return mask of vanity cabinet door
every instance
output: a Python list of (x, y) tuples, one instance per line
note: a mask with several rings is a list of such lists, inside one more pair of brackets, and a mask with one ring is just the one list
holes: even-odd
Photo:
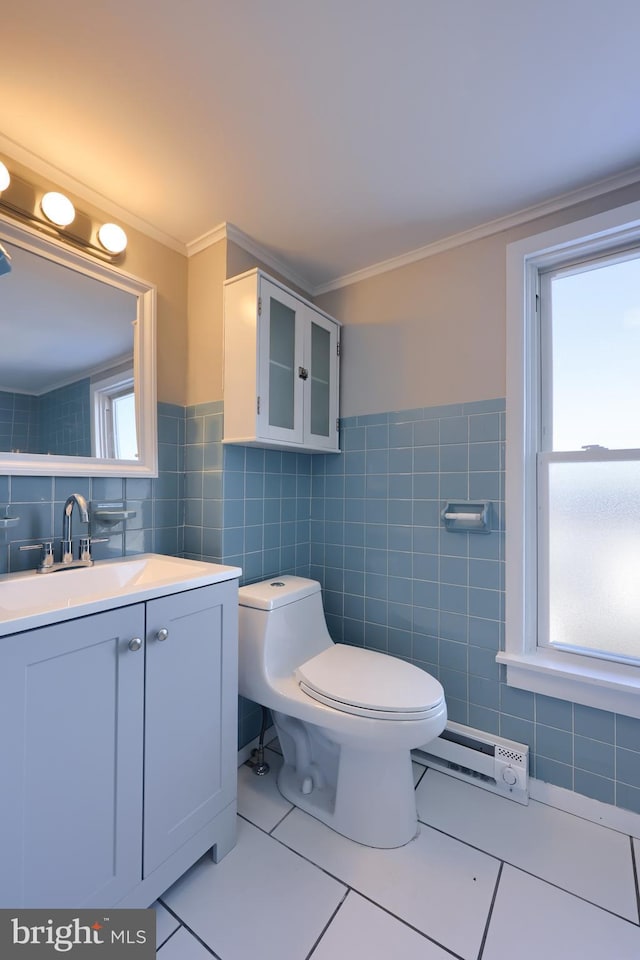
[(150, 601), (147, 608), (145, 721), (143, 877), (148, 876), (228, 805), (235, 802), (237, 769), (236, 735), (237, 725), (237, 581), (229, 581)]
[(115, 903), (138, 883), (141, 869), (142, 789), (144, 648), (144, 605), (138, 604), (0, 639), (0, 852), (0, 907), (90, 907)]

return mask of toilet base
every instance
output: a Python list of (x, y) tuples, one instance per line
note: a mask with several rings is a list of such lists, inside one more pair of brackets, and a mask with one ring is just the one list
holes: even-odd
[(278, 786), (282, 795), (293, 804), (349, 839), (370, 847), (393, 848), (403, 846), (415, 837), (418, 831), (418, 825), (410, 750), (371, 751), (343, 745), (337, 747), (339, 754), (337, 779), (335, 783), (322, 782), (313, 770), (297, 769), (293, 763), (287, 762), (287, 756), (278, 776)]

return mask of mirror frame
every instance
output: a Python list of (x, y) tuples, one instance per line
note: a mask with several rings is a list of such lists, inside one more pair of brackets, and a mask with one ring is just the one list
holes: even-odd
[(155, 285), (134, 277), (109, 263), (99, 261), (52, 237), (46, 237), (30, 227), (20, 224), (0, 213), (1, 236), (11, 243), (72, 270), (110, 285), (135, 296), (137, 300), (137, 317), (134, 323), (134, 377), (139, 456), (136, 461), (100, 458), (0, 452), (0, 475), (77, 476), (158, 477), (156, 358), (156, 313), (157, 295)]

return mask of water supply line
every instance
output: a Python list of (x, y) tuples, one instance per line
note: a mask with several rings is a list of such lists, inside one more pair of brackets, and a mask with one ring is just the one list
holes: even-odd
[(250, 759), (246, 762), (257, 776), (263, 776), (269, 773), (270, 769), (269, 765), (264, 758), (264, 739), (268, 721), (268, 711), (266, 707), (261, 706), (262, 716), (262, 720), (258, 743), (258, 747), (252, 750)]

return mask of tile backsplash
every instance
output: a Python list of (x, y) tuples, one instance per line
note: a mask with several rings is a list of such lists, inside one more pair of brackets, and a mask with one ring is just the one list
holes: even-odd
[[(0, 573), (13, 572), (36, 567), (38, 560), (37, 551), (21, 552), (20, 547), (47, 539), (60, 540), (62, 533), (62, 514), (65, 500), (72, 492), (79, 492), (89, 500), (126, 500), (129, 508), (136, 511), (136, 517), (110, 530), (92, 528), (92, 536), (109, 536), (109, 543), (94, 544), (93, 553), (96, 559), (150, 551), (180, 555), (183, 549), (184, 445), (184, 409), (180, 406), (162, 403), (158, 407), (158, 419), (160, 472), (158, 478), (152, 478), (13, 476), (0, 476), (0, 514), (20, 518), (17, 524), (0, 531)], [(74, 516), (74, 540), (86, 533), (86, 527)]]

